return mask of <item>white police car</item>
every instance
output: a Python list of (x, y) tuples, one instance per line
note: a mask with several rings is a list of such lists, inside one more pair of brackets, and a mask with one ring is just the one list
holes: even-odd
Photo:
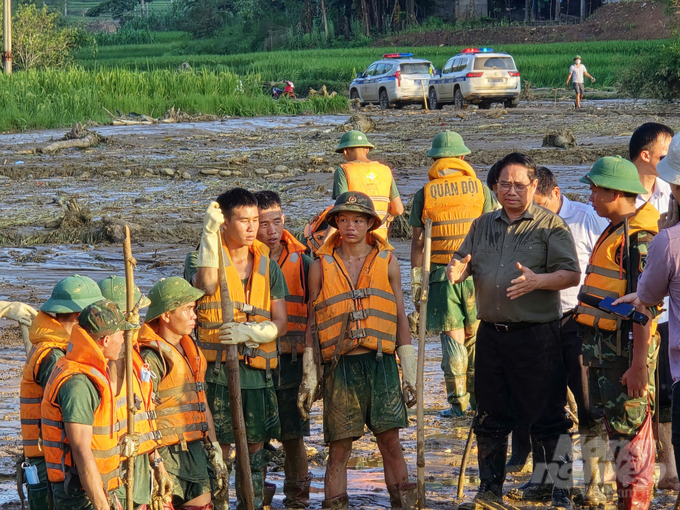
[(466, 104), (476, 104), (483, 109), (488, 109), (493, 102), (502, 102), (506, 107), (511, 108), (518, 106), (521, 89), (520, 75), (513, 58), (509, 54), (502, 52), (496, 52), (491, 48), (483, 48), (468, 48), (448, 60), (442, 69), (436, 71), (436, 75), (429, 80), (428, 95), (430, 109), (439, 109), (445, 104), (454, 104), (456, 108), (461, 108)]
[(356, 79), (352, 81), (349, 87), (349, 99), (359, 99), (361, 106), (370, 103), (377, 103), (384, 110), (392, 106), (401, 107), (407, 104), (423, 104), (424, 96), (427, 92), (428, 82), (435, 70), (429, 60), (413, 58), (413, 53), (394, 53), (383, 55), (383, 59), (373, 63), (362, 73), (357, 73)]

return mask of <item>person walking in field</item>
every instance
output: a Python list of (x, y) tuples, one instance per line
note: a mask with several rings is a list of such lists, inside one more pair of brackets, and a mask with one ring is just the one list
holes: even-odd
[(584, 95), (584, 76), (590, 78), (592, 83), (595, 83), (595, 78), (588, 73), (586, 67), (582, 64), (580, 55), (576, 55), (574, 59), (574, 64), (570, 66), (566, 84), (567, 88), (569, 85), (569, 81), (571, 80), (576, 93), (575, 106), (576, 110), (580, 108), (580, 102)]

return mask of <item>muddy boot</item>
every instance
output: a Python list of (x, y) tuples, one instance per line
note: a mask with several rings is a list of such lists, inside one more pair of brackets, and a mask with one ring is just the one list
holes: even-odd
[(507, 436), (499, 438), (487, 437), (481, 437), (477, 437), (480, 486), (476, 497), (485, 498), (488, 500), (498, 499), (502, 502), (502, 489), (505, 477), (505, 466), (507, 454)]
[[(606, 443), (601, 437), (589, 435), (581, 434), (581, 452), (583, 464), (583, 475), (585, 487), (585, 493), (583, 496), (583, 500), (579, 502), (581, 506), (592, 507), (605, 506), (608, 500), (602, 490), (603, 482), (600, 466), (604, 463), (604, 459), (600, 457), (602, 454), (606, 455)], [(602, 451), (604, 445), (605, 451)]]
[(452, 407), (439, 414), (443, 417), (449, 417), (464, 416), (469, 404), (470, 395), (467, 391), (466, 384), (468, 364), (468, 353), (466, 347), (447, 335), (443, 333), (440, 336), (442, 347), (442, 360), (441, 367), (444, 372), (447, 395), (447, 399)]
[[(467, 389), (470, 395), (469, 404), (470, 402), (470, 407), (474, 412), (476, 409), (476, 400), (474, 392), (475, 372), (476, 342), (476, 335), (478, 324), (478, 322), (466, 329), (466, 339), (464, 344), (468, 354), (468, 367), (466, 375), (466, 383)], [(469, 333), (473, 336), (468, 336)]]
[[(255, 510), (261, 510), (264, 505), (264, 482), (268, 456), (268, 452), (261, 448), (259, 451), (249, 456), (250, 460), (251, 475), (254, 494), (254, 506)], [(235, 480), (237, 501), (237, 510), (245, 510), (245, 504), (242, 498), (241, 485), (242, 477), (237, 464)]]
[(548, 469), (548, 475), (554, 484), (551, 507), (556, 508), (563, 508), (570, 510), (574, 508), (571, 498), (571, 494), (573, 487), (573, 455), (572, 453), (573, 445), (571, 437), (567, 434), (563, 434), (558, 438), (554, 438), (543, 440), (544, 451)]
[(545, 453), (542, 443), (531, 437), (533, 464), (533, 472), (530, 480), (518, 488), (511, 490), (508, 494), (509, 498), (514, 500), (537, 501), (548, 501), (552, 499), (553, 483), (549, 476), (546, 464)]
[(263, 498), (263, 502), (264, 506), (271, 506), (274, 496), (276, 492), (276, 485), (272, 483), (264, 481)]
[(311, 504), (309, 496), (310, 494), (311, 476), (308, 476), (307, 478), (301, 481), (289, 480), (285, 480), (283, 489), (285, 497), (284, 500), (284, 506), (287, 508), (306, 508)]
[(391, 508), (397, 510), (415, 510), (417, 499), (417, 485), (414, 483), (402, 482), (401, 484), (389, 485), (387, 487), (390, 497)]
[(523, 473), (528, 466), (528, 458), (531, 451), (531, 443), (529, 429), (528, 427), (515, 428), (512, 433), (511, 444), (511, 456), (506, 466), (506, 473)]
[(349, 500), (347, 492), (341, 494), (330, 499), (324, 499), (322, 503), (322, 508), (325, 508), (333, 510), (344, 510), (349, 508)]

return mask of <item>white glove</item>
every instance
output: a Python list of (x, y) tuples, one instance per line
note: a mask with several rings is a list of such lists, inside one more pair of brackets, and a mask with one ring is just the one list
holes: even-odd
[(278, 328), (272, 321), (265, 321), (260, 323), (248, 322), (250, 323), (240, 323), (234, 322), (224, 323), (219, 329), (219, 339), (222, 344), (233, 345), (244, 343), (249, 347), (255, 348), (262, 344), (271, 342), (278, 337)]
[(8, 319), (17, 321), (21, 324), (30, 327), (33, 319), (38, 313), (35, 309), (30, 306), (20, 302), (10, 302), (0, 301), (0, 316)]
[(216, 442), (211, 442), (212, 448), (208, 453), (208, 457), (210, 462), (212, 466), (222, 471), (223, 472), (227, 472), (227, 467), (225, 463), (223, 458), (223, 454), (221, 446), (219, 442), (215, 441)]
[(412, 344), (399, 346), (397, 349), (397, 355), (398, 355), (402, 370), (402, 390), (407, 407), (413, 407), (416, 403), (416, 378), (417, 380), (416, 370), (415, 349)]
[(225, 221), (218, 202), (211, 202), (204, 216), (203, 227), (197, 262), (197, 267), (204, 267), (219, 268), (219, 258), (218, 251), (220, 247), (220, 238), (219, 233), (220, 227)]
[(317, 368), (314, 359), (314, 352), (312, 347), (305, 347), (302, 360), (303, 364), (303, 376), (301, 384), (298, 391), (298, 398), (297, 405), (301, 416), (305, 421), (309, 419), (309, 414), (312, 408), (315, 397), (317, 392), (318, 382)]

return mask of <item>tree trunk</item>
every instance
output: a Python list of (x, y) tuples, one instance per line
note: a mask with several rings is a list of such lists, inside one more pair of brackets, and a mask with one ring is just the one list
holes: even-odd
[(560, 21), (561, 17), (561, 1), (559, 0), (555, 0), (555, 18), (553, 18), (557, 21)]
[(326, 39), (330, 38), (329, 37), (329, 34), (327, 18), (326, 10), (325, 5), (325, 1), (321, 0), (320, 4), (321, 8), (322, 20), (323, 22)]
[(580, 5), (580, 17), (582, 20), (586, 18), (586, 2), (585, 0), (581, 0)]
[(525, 0), (525, 16), (524, 21), (527, 22), (529, 21), (530, 17), (531, 4), (531, 0)]

